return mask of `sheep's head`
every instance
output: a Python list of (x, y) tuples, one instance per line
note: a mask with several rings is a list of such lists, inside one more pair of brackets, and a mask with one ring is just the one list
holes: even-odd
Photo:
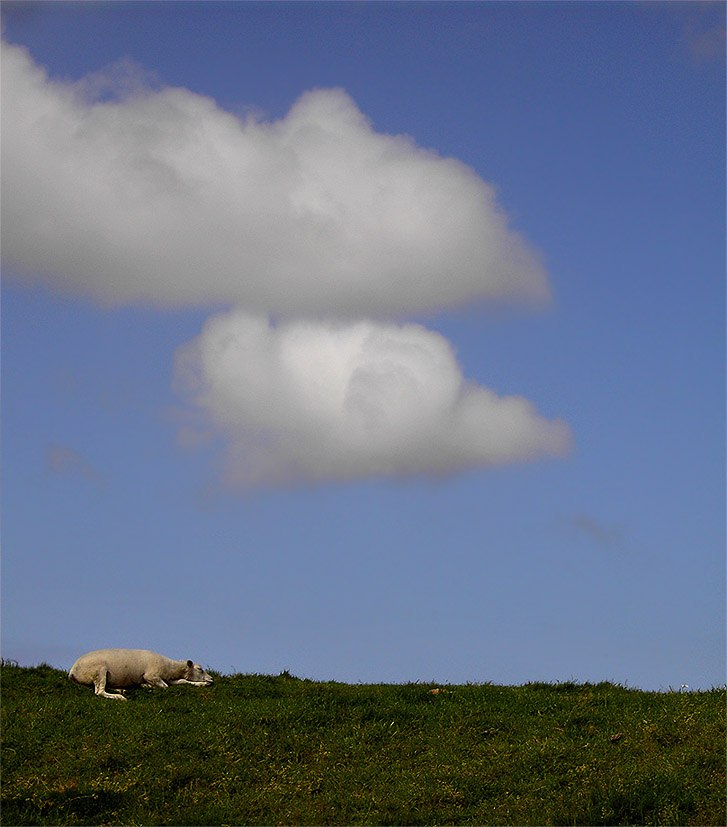
[(190, 681), (190, 682), (207, 686), (211, 685), (214, 682), (212, 676), (203, 669), (200, 664), (196, 664), (191, 660), (187, 660), (186, 664), (187, 668), (185, 675), (186, 680)]

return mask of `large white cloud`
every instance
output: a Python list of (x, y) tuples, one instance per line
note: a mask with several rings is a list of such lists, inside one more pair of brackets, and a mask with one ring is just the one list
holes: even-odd
[(491, 390), (465, 381), (450, 345), (444, 337), (417, 324), (284, 322), (274, 326), (266, 318), (235, 310), (210, 317), (199, 336), (179, 349), (176, 358), (177, 386), (199, 415), (198, 429), (225, 441), (224, 481), (231, 486), (249, 487), (287, 484), (305, 480), (334, 480), (418, 474), (447, 474), (462, 470), (565, 455), (570, 451), (571, 433), (563, 420), (549, 421), (538, 414), (531, 403), (520, 397), (499, 397)]
[[(447, 473), (568, 453), (571, 437), (566, 423), (544, 419), (523, 397), (500, 398), (492, 391), (465, 381), (447, 340), (422, 327), (350, 319), (402, 316), (485, 300), (543, 302), (549, 298), (547, 279), (536, 253), (510, 228), (491, 187), (466, 165), (420, 148), (408, 137), (379, 134), (342, 89), (306, 91), (281, 120), (241, 119), (219, 108), (213, 100), (182, 89), (152, 88), (129, 63), (74, 84), (50, 79), (22, 47), (2, 46), (2, 155), (3, 263), (6, 274), (113, 306), (144, 303), (159, 306), (245, 307), (211, 317), (198, 338), (179, 349), (176, 358), (177, 383), (195, 417), (197, 435), (223, 438), (224, 481), (231, 486), (279, 485), (302, 481)], [(272, 326), (269, 315), (286, 320)]]
[[(548, 299), (547, 279), (536, 255), (520, 236), (510, 230), (492, 189), (468, 166), (417, 147), (411, 138), (378, 134), (346, 93), (338, 88), (305, 92), (283, 119), (268, 123), (252, 117), (242, 120), (218, 107), (213, 100), (180, 88), (141, 89), (134, 83), (90, 82), (74, 84), (51, 80), (20, 46), (2, 45), (2, 159), (3, 255), (6, 271), (111, 305), (150, 303), (164, 307), (242, 305), (256, 312), (294, 315), (325, 312), (351, 315), (402, 314), (446, 308), (479, 299), (538, 302)], [(89, 89), (103, 92), (103, 99), (89, 99)]]

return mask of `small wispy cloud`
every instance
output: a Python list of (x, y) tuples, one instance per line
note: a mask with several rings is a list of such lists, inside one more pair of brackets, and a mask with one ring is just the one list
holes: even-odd
[[(705, 22), (701, 20), (689, 21), (685, 26), (685, 37), (690, 53), (698, 63), (710, 63), (725, 57), (726, 30), (724, 23)], [(724, 9), (723, 4), (718, 4)]]
[(80, 453), (68, 445), (54, 444), (47, 447), (45, 460), (46, 470), (50, 473), (61, 476), (67, 475), (83, 477), (93, 483), (99, 488), (103, 487), (106, 481), (103, 475)]
[(603, 548), (616, 549), (622, 550), (625, 539), (624, 534), (621, 528), (604, 523), (587, 514), (579, 513), (572, 518), (571, 524), (582, 534), (588, 537), (599, 546)]

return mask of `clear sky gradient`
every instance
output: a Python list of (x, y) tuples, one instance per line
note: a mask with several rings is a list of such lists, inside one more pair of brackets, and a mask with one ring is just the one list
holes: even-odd
[(3, 420), (2, 655), (25, 664), (44, 662), (66, 668), (85, 650), (113, 646), (149, 648), (227, 673), (258, 672), (351, 682), (613, 681), (642, 689), (707, 688), (725, 683), (725, 7), (717, 3), (4, 3), (2, 146), (2, 416)]

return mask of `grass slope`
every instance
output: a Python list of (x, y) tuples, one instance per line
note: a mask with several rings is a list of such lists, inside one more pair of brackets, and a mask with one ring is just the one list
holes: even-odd
[(699, 693), (646, 693), (608, 684), (531, 684), (517, 688), (488, 685), (447, 686), (434, 693), (432, 685), (350, 685), (255, 675), (223, 676), (208, 690), (179, 685), (165, 690), (132, 690), (126, 703), (94, 698), (92, 689), (70, 684), (64, 673), (46, 666), (23, 668), (5, 664), (2, 673), (2, 821), (3, 825), (474, 824), (519, 824), (716, 825), (725, 823), (725, 689)]

